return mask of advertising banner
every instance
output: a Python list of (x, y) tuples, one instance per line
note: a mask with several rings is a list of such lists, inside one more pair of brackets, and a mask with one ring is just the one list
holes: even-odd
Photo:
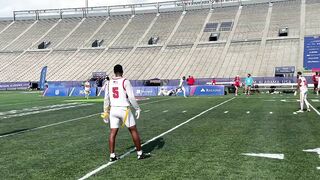
[(193, 96), (221, 96), (225, 95), (224, 88), (224, 86), (218, 85), (217, 86), (209, 85), (201, 86), (202, 85), (198, 86), (193, 86), (191, 87), (191, 91), (190, 95)]
[[(85, 95), (85, 91), (83, 87), (72, 87), (74, 88), (70, 88), (69, 95), (70, 96), (80, 96), (84, 97)], [(96, 96), (96, 88), (90, 88), (90, 95), (88, 96)]]
[(46, 79), (47, 70), (47, 66), (46, 66), (44, 67), (43, 67), (41, 72), (39, 84), (40, 90), (43, 90), (44, 88), (45, 83)]
[(157, 96), (158, 94), (158, 87), (146, 86), (140, 86), (136, 87), (133, 87), (135, 97), (136, 96)]
[(320, 68), (320, 37), (318, 36), (311, 36), (309, 37), (305, 37), (304, 46), (304, 65), (303, 65), (306, 70), (310, 70), (313, 68)]
[(49, 87), (46, 92), (45, 95), (46, 96), (52, 97), (53, 96), (68, 96), (68, 89), (66, 88), (61, 87), (59, 88), (60, 87), (55, 87), (51, 88)]

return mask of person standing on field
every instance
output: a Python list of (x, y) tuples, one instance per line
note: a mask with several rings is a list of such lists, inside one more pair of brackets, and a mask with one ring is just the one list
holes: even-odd
[[(305, 103), (307, 107), (307, 111), (310, 112), (309, 103), (307, 99), (308, 87), (307, 81), (305, 77), (303, 77), (301, 72), (298, 72), (297, 75), (297, 81), (298, 79), (297, 86), (297, 91), (295, 92), (299, 91), (300, 93), (300, 110), (297, 111), (297, 113), (303, 113), (304, 111), (304, 105)], [(296, 96), (296, 93), (295, 94)]]
[(115, 77), (106, 82), (105, 94), (104, 103), (104, 110), (105, 114), (104, 119), (105, 121), (107, 114), (109, 115), (110, 129), (109, 142), (110, 158), (110, 162), (118, 160), (119, 158), (115, 153), (115, 143), (117, 134), (120, 126), (124, 127), (125, 126), (127, 127), (131, 135), (136, 148), (137, 154), (137, 159), (144, 159), (150, 156), (150, 154), (143, 153), (141, 146), (140, 137), (136, 125), (135, 119), (130, 109), (131, 105), (135, 110), (136, 119), (139, 119), (141, 110), (136, 100), (134, 95), (132, 86), (129, 80), (123, 79), (123, 70), (122, 66), (118, 64), (119, 65), (114, 66), (114, 71)]

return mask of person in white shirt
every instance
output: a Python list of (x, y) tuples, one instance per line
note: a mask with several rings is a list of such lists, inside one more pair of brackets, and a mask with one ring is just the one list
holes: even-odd
[(176, 91), (175, 89), (167, 90), (166, 88), (162, 87), (161, 87), (159, 91), (158, 96), (171, 96), (175, 95)]
[(136, 100), (134, 95), (132, 86), (129, 80), (123, 79), (123, 70), (122, 66), (118, 64), (118, 65), (114, 66), (114, 71), (115, 77), (110, 79), (106, 84), (104, 102), (104, 111), (109, 114), (110, 128), (109, 142), (110, 158), (110, 162), (115, 161), (120, 158), (115, 154), (115, 142), (119, 127), (121, 122), (122, 123), (121, 127), (125, 126), (129, 129), (136, 148), (137, 154), (138, 159), (144, 159), (150, 156), (142, 152), (140, 137), (136, 125), (135, 119), (133, 115), (130, 110), (131, 105), (135, 110), (135, 114), (137, 119), (139, 119), (141, 110)]
[(185, 98), (188, 97), (186, 95), (186, 91), (185, 87), (186, 83), (186, 79), (184, 75), (180, 80), (180, 81), (179, 85), (177, 89), (177, 93), (181, 91), (182, 91)]
[[(297, 111), (297, 113), (303, 113), (304, 104), (306, 104), (307, 108), (307, 111), (310, 112), (309, 103), (307, 99), (308, 87), (307, 81), (305, 77), (303, 77), (301, 72), (298, 72), (297, 75), (298, 82), (297, 85), (297, 91), (300, 91), (300, 110)], [(295, 94), (296, 96), (296, 93)]]
[(91, 86), (89, 80), (87, 80), (84, 84), (85, 94), (85, 98), (89, 99), (90, 93), (91, 93), (90, 90)]

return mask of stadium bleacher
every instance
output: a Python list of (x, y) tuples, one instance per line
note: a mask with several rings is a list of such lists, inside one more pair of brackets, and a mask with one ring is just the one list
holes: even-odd
[[(112, 70), (113, 65), (117, 63), (123, 64), (130, 79), (145, 79), (156, 78), (175, 79), (185, 75), (192, 75), (205, 78), (216, 77), (232, 77), (238, 74), (243, 75), (249, 72), (256, 76), (274, 76), (274, 66), (292, 65), (301, 70), (303, 62), (301, 58), (301, 31), (306, 32), (302, 35), (320, 35), (320, 2), (316, 0), (303, 1), (299, 0), (277, 1), (270, 4), (266, 1), (256, 2), (247, 2), (241, 6), (234, 4), (211, 6), (194, 6), (189, 3), (190, 8), (182, 12), (181, 7), (162, 9), (158, 12), (139, 11), (133, 16), (126, 13), (108, 16), (78, 17), (51, 18), (36, 20), (0, 21), (0, 60), (3, 65), (0, 69), (0, 82), (38, 80), (42, 66), (48, 66), (48, 80), (83, 80), (88, 78), (92, 72), (106, 71), (108, 75)], [(279, 28), (288, 27), (289, 32), (287, 37), (279, 37)], [(158, 44), (149, 46), (147, 41), (154, 36), (159, 37)], [(51, 42), (46, 50), (36, 50), (41, 42)], [(209, 42), (209, 37), (213, 32), (220, 33), (216, 42)], [(96, 40), (103, 40), (101, 47), (92, 49), (91, 45)], [(301, 30), (301, 24), (300, 19), (305, 19), (305, 29)], [(209, 30), (204, 29), (208, 23), (215, 27)], [(302, 7), (305, 7), (305, 14), (301, 13)]]

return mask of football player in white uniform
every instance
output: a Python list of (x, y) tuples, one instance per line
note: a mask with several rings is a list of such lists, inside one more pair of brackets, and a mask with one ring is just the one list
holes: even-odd
[(297, 111), (297, 113), (303, 113), (304, 104), (306, 104), (307, 108), (307, 111), (310, 112), (309, 103), (307, 100), (307, 98), (308, 86), (307, 81), (305, 77), (303, 77), (301, 72), (298, 72), (297, 74), (298, 82), (297, 86), (297, 90), (300, 91), (300, 110)]
[(91, 92), (90, 91), (91, 86), (89, 80), (87, 80), (84, 85), (85, 89), (85, 98), (89, 99), (89, 96)]
[(110, 161), (115, 161), (120, 158), (115, 154), (115, 144), (116, 136), (118, 132), (119, 126), (126, 126), (130, 132), (136, 148), (137, 154), (138, 159), (144, 159), (150, 155), (142, 152), (141, 144), (139, 134), (136, 125), (135, 119), (133, 115), (130, 110), (130, 104), (135, 110), (136, 119), (139, 119), (140, 114), (141, 110), (136, 100), (134, 95), (132, 86), (129, 80), (122, 77), (123, 73), (122, 66), (118, 64), (114, 68), (115, 77), (110, 79), (106, 86), (105, 90), (104, 107), (105, 112), (109, 114), (110, 128), (109, 143), (110, 157)]
[(184, 75), (180, 80), (180, 81), (179, 85), (177, 89), (177, 93), (181, 91), (182, 91), (185, 98), (187, 97), (186, 94), (186, 88), (185, 90), (186, 81), (185, 83), (186, 79)]

